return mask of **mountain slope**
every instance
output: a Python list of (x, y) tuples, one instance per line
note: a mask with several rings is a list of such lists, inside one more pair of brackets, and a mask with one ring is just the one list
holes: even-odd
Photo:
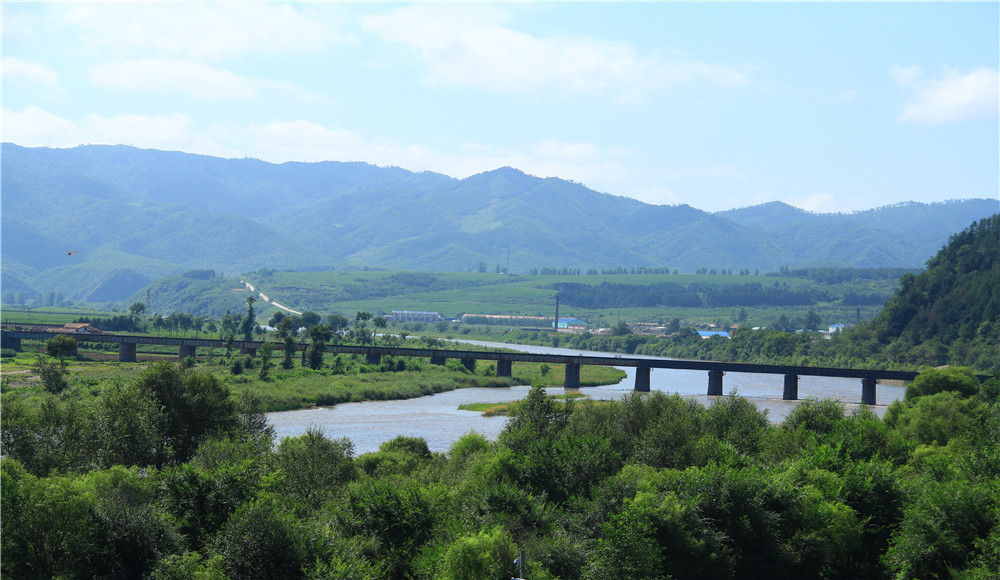
[(945, 364), (967, 366), (994, 371), (1000, 368), (1000, 236), (1000, 213), (973, 224), (950, 238), (949, 242), (927, 264), (927, 270), (917, 275), (907, 274), (902, 277), (897, 292), (870, 324), (859, 328), (850, 337), (853, 342), (870, 344), (906, 362), (935, 366)]
[(462, 179), (353, 162), (272, 164), (252, 159), (228, 159), (119, 146), (85, 146), (68, 149), (27, 148), (2, 144), (2, 247), (4, 280), (40, 292), (57, 291), (71, 300), (122, 294), (134, 283), (195, 268), (235, 273), (261, 268), (314, 269), (375, 267), (415, 270), (469, 270), (480, 264), (510, 264), (514, 273), (537, 268), (669, 267), (683, 271), (710, 268), (774, 270), (781, 266), (919, 267), (960, 226), (1000, 211), (999, 200), (968, 200), (938, 204), (907, 204), (852, 214), (812, 214), (778, 202), (713, 214), (687, 206), (657, 206), (594, 191), (568, 180), (533, 177), (509, 166)]

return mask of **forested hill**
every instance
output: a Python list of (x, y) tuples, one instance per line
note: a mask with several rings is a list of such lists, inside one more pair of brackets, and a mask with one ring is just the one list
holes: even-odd
[(929, 205), (912, 203), (852, 214), (811, 214), (781, 203), (711, 214), (689, 206), (653, 206), (628, 198), (596, 192), (577, 183), (555, 178), (538, 178), (508, 167), (461, 179), (355, 162), (289, 163), (273, 164), (251, 159), (228, 159), (120, 146), (83, 146), (70, 149), (26, 148), (7, 143), (2, 145), (2, 287), (29, 293), (57, 292), (69, 300), (113, 301), (127, 298), (151, 280), (198, 268), (234, 274), (260, 268), (291, 269), (371, 268), (458, 271), (509, 264), (512, 273), (525, 273), (534, 268), (666, 267), (688, 273), (702, 268), (773, 271), (781, 267), (919, 267), (954, 233), (969, 223), (1000, 211), (1000, 199), (970, 199)]
[(950, 364), (994, 369), (1000, 356), (1000, 240), (1000, 214), (976, 222), (953, 237), (927, 264), (927, 269), (919, 275), (906, 274), (902, 277), (896, 294), (870, 324), (858, 330), (870, 339), (876, 339), (883, 348), (899, 357), (931, 365)]

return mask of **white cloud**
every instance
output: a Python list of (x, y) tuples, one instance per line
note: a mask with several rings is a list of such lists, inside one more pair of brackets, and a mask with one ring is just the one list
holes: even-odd
[(212, 140), (224, 145), (230, 156), (250, 156), (273, 162), (298, 161), (323, 161), (328, 160), (349, 161), (356, 160), (376, 162), (365, 158), (359, 153), (364, 147), (361, 137), (343, 128), (330, 128), (305, 120), (288, 122), (273, 122), (243, 126), (234, 125), (213, 127), (208, 130)]
[(194, 127), (191, 118), (178, 112), (165, 115), (152, 116), (146, 115), (118, 115), (110, 118), (95, 114), (88, 115), (81, 123), (80, 131), (90, 142), (99, 143), (132, 145), (137, 147), (182, 150), (195, 140)]
[(293, 83), (247, 78), (227, 70), (213, 67), (202, 63), (180, 60), (139, 59), (122, 62), (105, 63), (94, 66), (89, 73), (92, 83), (116, 89), (157, 93), (181, 93), (203, 98), (220, 100), (258, 97), (265, 93), (274, 93), (281, 97), (304, 101), (319, 101), (325, 99), (320, 94), (298, 88)]
[(19, 112), (3, 108), (3, 140), (30, 147), (71, 147), (83, 144), (126, 144), (148, 148), (202, 151), (207, 146), (194, 132), (192, 120), (187, 116), (177, 113), (158, 116), (136, 115), (122, 115), (111, 117), (92, 114), (77, 122), (62, 118), (32, 105)]
[(389, 43), (398, 43), (414, 49), (425, 69), (424, 82), (431, 87), (461, 87), (511, 92), (532, 92), (547, 88), (562, 89), (572, 92), (611, 92), (625, 99), (635, 99), (652, 89), (704, 80), (721, 86), (736, 86), (749, 84), (749, 68), (690, 60), (666, 60), (660, 54), (640, 55), (630, 44), (587, 37), (554, 36), (536, 37), (502, 25), (508, 14), (493, 7), (477, 6), (473, 7), (420, 5), (362, 18), (362, 27)]
[(1000, 110), (1000, 73), (982, 65), (963, 75), (954, 69), (946, 69), (940, 78), (925, 79), (920, 68), (916, 66), (894, 68), (889, 72), (899, 85), (912, 91), (913, 95), (900, 116), (900, 120), (921, 124), (935, 124), (980, 119), (996, 119)]
[(216, 3), (139, 2), (135, 3), (112, 2), (89, 4), (57, 4), (50, 7), (49, 17), (53, 24), (79, 37), (87, 49), (100, 52), (111, 51), (118, 55), (149, 54), (167, 58), (186, 58), (211, 61), (253, 55), (317, 52), (335, 43), (352, 43), (355, 39), (342, 31), (337, 6), (322, 4), (293, 5), (258, 2)]
[(815, 213), (829, 213), (842, 211), (845, 206), (845, 199), (840, 199), (830, 194), (821, 192), (817, 192), (804, 197), (796, 197), (789, 200), (786, 203), (807, 211)]
[(602, 151), (592, 144), (562, 142), (550, 139), (527, 145), (522, 149), (515, 150), (474, 143), (463, 144), (453, 151), (412, 144), (404, 144), (370, 139), (344, 128), (323, 126), (306, 120), (289, 122), (273, 122), (248, 126), (215, 126), (208, 131), (210, 142), (219, 144), (223, 149), (211, 153), (231, 157), (254, 156), (270, 162), (335, 160), (344, 161), (358, 160), (385, 166), (398, 166), (414, 171), (433, 171), (460, 178), (504, 166), (513, 166), (530, 174), (545, 177), (553, 176), (576, 180), (594, 188), (599, 179), (605, 182), (631, 174), (625, 163), (627, 151)]
[(5, 82), (11, 81), (32, 84), (51, 92), (61, 92), (58, 75), (55, 71), (43, 65), (15, 57), (5, 56), (2, 61), (2, 75)]
[(33, 106), (20, 113), (4, 110), (4, 140), (27, 146), (70, 147), (87, 143), (124, 144), (147, 148), (168, 149), (231, 158), (252, 157), (275, 163), (290, 161), (362, 161), (384, 166), (398, 166), (414, 171), (429, 170), (459, 178), (509, 165), (536, 176), (571, 179), (595, 190), (634, 197), (654, 204), (677, 203), (682, 201), (662, 183), (661, 176), (638, 165), (633, 151), (620, 148), (604, 148), (592, 143), (548, 139), (526, 143), (517, 148), (503, 148), (481, 143), (466, 143), (447, 149), (375, 139), (341, 127), (330, 127), (306, 120), (276, 121), (250, 125), (218, 124), (200, 129), (189, 116), (177, 113), (156, 116), (136, 115), (103, 116), (92, 114), (76, 122), (53, 115)]
[(186, 93), (203, 98), (224, 99), (257, 97), (258, 91), (254, 81), (225, 70), (194, 62), (177, 60), (140, 59), (117, 63), (105, 63), (94, 66), (90, 72), (90, 79), (95, 84), (117, 89), (158, 93)]
[(81, 134), (75, 123), (42, 110), (34, 106), (30, 106), (19, 112), (2, 108), (2, 128), (3, 132), (2, 141), (11, 142), (28, 147), (71, 147), (81, 143)]

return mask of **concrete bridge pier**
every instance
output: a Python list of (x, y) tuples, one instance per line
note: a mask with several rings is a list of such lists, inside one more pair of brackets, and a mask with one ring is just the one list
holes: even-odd
[(634, 390), (638, 392), (650, 392), (650, 380), (651, 368), (646, 366), (640, 366), (636, 368), (635, 386)]
[(580, 388), (580, 365), (578, 364), (568, 363), (565, 367), (564, 388)]
[(242, 346), (240, 349), (240, 353), (245, 355), (249, 355), (251, 357), (256, 357), (257, 349), (251, 346)]
[(707, 373), (709, 378), (708, 385), (708, 389), (707, 396), (723, 396), (723, 372), (719, 370), (711, 370)]
[(798, 375), (791, 373), (786, 373), (784, 376), (784, 383), (783, 400), (798, 400)]
[(303, 367), (308, 367), (307, 349), (303, 348), (301, 350), (301, 360), (300, 365)]
[(375, 365), (380, 364), (381, 360), (381, 355), (369, 353), (365, 355), (367, 364)]
[(866, 377), (862, 379), (862, 390), (861, 403), (869, 405), (876, 405), (876, 391), (877, 379), (874, 377)]
[(512, 377), (512, 361), (506, 360), (497, 360), (496, 375), (498, 377)]
[(444, 366), (446, 363), (446, 358), (444, 357), (432, 357), (434, 356), (430, 357), (430, 364), (441, 366)]
[(136, 362), (136, 343), (126, 342), (121, 342), (119, 345), (118, 358), (119, 362)]
[(179, 348), (178, 362), (183, 362), (186, 357), (190, 356), (196, 358), (196, 353), (197, 349), (195, 346), (191, 346), (181, 345)]
[(12, 349), (19, 352), (21, 351), (21, 338), (5, 338), (3, 341), (2, 348)]

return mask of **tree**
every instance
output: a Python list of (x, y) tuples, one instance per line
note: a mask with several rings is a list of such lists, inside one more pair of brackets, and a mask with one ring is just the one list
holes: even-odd
[(280, 504), (274, 496), (265, 493), (251, 502), (247, 502), (229, 518), (219, 536), (216, 549), (223, 558), (223, 566), (229, 578), (302, 578), (302, 569), (315, 560), (315, 555), (305, 552), (309, 543), (304, 536), (305, 524)]
[(155, 451), (161, 432), (163, 417), (154, 400), (148, 393), (141, 390), (135, 383), (117, 379), (103, 390), (95, 405), (93, 414), (98, 464), (104, 467), (119, 465), (144, 467), (155, 463), (156, 459)]
[(819, 329), (822, 323), (820, 316), (814, 311), (810, 309), (806, 316), (803, 324), (804, 330), (811, 331), (815, 331)]
[(247, 312), (242, 320), (240, 328), (243, 335), (243, 340), (248, 342), (253, 340), (253, 332), (256, 326), (257, 326), (253, 304), (257, 300), (252, 296), (248, 296), (246, 300), (247, 304)]
[(141, 316), (145, 313), (146, 308), (144, 303), (140, 302), (134, 302), (129, 308), (129, 315), (133, 322), (137, 322)]
[(918, 397), (945, 391), (954, 391), (965, 397), (975, 396), (980, 391), (980, 383), (978, 379), (970, 369), (962, 367), (948, 367), (941, 369), (929, 369), (922, 371), (906, 389), (904, 397), (909, 401)]
[(286, 317), (285, 313), (279, 310), (273, 314), (271, 318), (268, 322), (268, 326), (273, 328), (277, 328), (278, 324)]
[(273, 365), (271, 359), (274, 349), (274, 343), (269, 342), (265, 342), (261, 347), (258, 352), (260, 359), (260, 363), (259, 378), (262, 380), (269, 380), (269, 370)]
[(337, 313), (327, 315), (327, 324), (333, 333), (337, 334), (348, 328), (349, 323), (348, 319), (344, 315)]
[(281, 365), (283, 369), (290, 369), (294, 366), (293, 357), (296, 351), (296, 345), (293, 337), (285, 335), (283, 339), (283, 359)]
[(357, 311), (355, 319), (355, 330), (354, 328), (355, 339), (360, 343), (365, 344), (372, 341), (372, 334), (368, 331), (366, 323), (372, 319), (372, 315), (370, 312), (362, 311)]
[(513, 562), (517, 555), (516, 546), (508, 533), (501, 527), (496, 527), (490, 530), (485, 530), (458, 538), (449, 546), (442, 559), (439, 578), (456, 580), (476, 578), (486, 580), (507, 580), (515, 571)]
[(311, 311), (304, 311), (300, 317), (301, 321), (301, 325), (307, 329), (311, 327), (322, 323), (322, 317), (318, 313)]
[(70, 336), (61, 335), (51, 339), (46, 342), (46, 352), (59, 360), (61, 366), (65, 369), (65, 358), (76, 353), (78, 346), (78, 342)]
[(66, 371), (62, 362), (50, 361), (46, 361), (41, 355), (36, 362), (35, 369), (42, 381), (44, 388), (51, 393), (56, 394), (60, 393), (68, 387), (68, 383), (66, 379)]
[(330, 340), (332, 334), (327, 326), (319, 324), (315, 324), (307, 329), (311, 340), (311, 344), (308, 355), (309, 367), (315, 370), (321, 367), (326, 346), (326, 342)]
[(372, 319), (372, 324), (375, 329), (377, 329), (373, 331), (373, 340), (376, 333), (380, 330), (384, 330), (387, 325), (387, 320), (384, 316), (379, 316)]
[(163, 414), (160, 436), (157, 441), (157, 467), (175, 461), (185, 461), (189, 459), (203, 438), (215, 433), (230, 431), (238, 424), (235, 406), (230, 397), (229, 389), (214, 375), (183, 368), (167, 361), (158, 361), (141, 375), (136, 383), (141, 391), (151, 397)]
[(296, 438), (288, 437), (284, 438), (279, 445), (275, 457), (282, 479), (281, 486), (282, 492), (290, 496), (301, 506), (310, 510), (318, 508), (324, 499), (330, 496), (334, 491), (335, 487), (354, 478), (356, 469), (353, 463), (353, 444), (348, 438), (332, 439), (326, 437), (320, 428), (309, 426), (305, 434)]
[(295, 329), (293, 327), (293, 317), (282, 317), (275, 326), (275, 330), (279, 338), (284, 339), (293, 337), (295, 333)]
[(619, 321), (612, 329), (612, 336), (623, 336), (628, 335), (632, 333), (628, 325), (625, 321)]

